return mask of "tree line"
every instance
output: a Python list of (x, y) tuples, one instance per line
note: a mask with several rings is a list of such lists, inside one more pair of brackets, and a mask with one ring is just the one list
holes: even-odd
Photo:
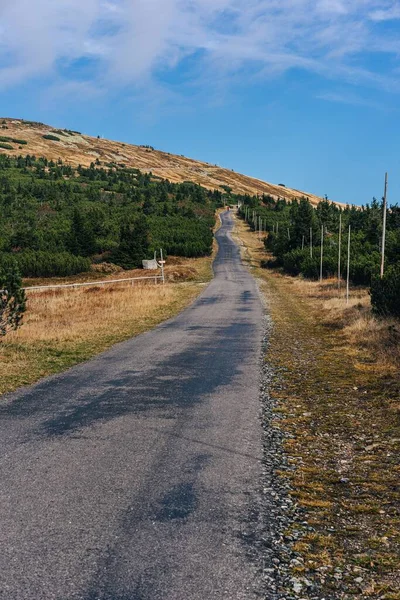
[[(351, 233), (351, 247), (349, 277), (354, 285), (370, 286), (372, 303), (376, 312), (400, 316), (400, 208), (396, 205), (390, 207), (387, 214), (386, 255), (384, 279), (380, 278), (383, 211), (383, 203), (374, 198), (371, 203), (360, 207), (349, 206), (342, 208), (326, 200), (313, 207), (307, 198), (292, 202), (267, 196), (259, 198), (245, 198), (240, 212), (254, 230), (261, 228), (265, 231), (265, 246), (274, 256), (263, 266), (281, 269), (292, 276), (300, 275), (312, 279), (337, 276), (340, 267), (342, 276), (345, 272), (349, 225)], [(339, 267), (339, 240), (341, 245), (342, 262)], [(323, 241), (323, 257), (321, 266), (321, 241)]]
[(97, 160), (88, 167), (73, 168), (60, 160), (54, 161), (29, 155), (16, 157), (0, 155), (0, 265), (8, 266), (14, 260), (23, 276), (62, 276), (88, 271), (91, 262), (112, 262), (125, 268), (140, 267), (142, 259), (151, 258), (155, 249), (162, 247), (166, 254), (191, 257), (205, 256), (211, 253), (215, 209), (224, 204), (224, 194), (217, 190), (213, 192), (191, 182), (175, 184), (139, 170), (113, 164), (103, 168)]

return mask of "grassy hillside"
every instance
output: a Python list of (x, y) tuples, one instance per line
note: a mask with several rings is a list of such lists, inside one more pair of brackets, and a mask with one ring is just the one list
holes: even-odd
[(272, 184), (240, 174), (219, 166), (156, 150), (150, 147), (138, 146), (91, 137), (77, 132), (66, 130), (59, 130), (43, 124), (8, 118), (0, 118), (0, 152), (17, 156), (22, 153), (45, 157), (50, 160), (62, 159), (64, 163), (75, 167), (79, 165), (86, 166), (97, 160), (103, 167), (111, 163), (139, 169), (143, 172), (151, 172), (155, 175), (176, 183), (190, 181), (201, 185), (209, 189), (223, 189), (222, 186), (229, 186), (236, 194), (265, 194), (290, 200), (306, 195), (315, 206), (322, 199), (314, 195), (279, 185)]

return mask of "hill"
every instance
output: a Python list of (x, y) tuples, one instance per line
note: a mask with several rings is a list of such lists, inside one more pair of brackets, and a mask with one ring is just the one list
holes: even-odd
[(0, 152), (15, 156), (27, 153), (53, 160), (60, 158), (66, 163), (74, 167), (80, 165), (88, 167), (93, 161), (104, 166), (115, 164), (138, 169), (144, 172), (151, 172), (156, 176), (167, 179), (174, 183), (189, 181), (199, 184), (209, 189), (222, 189), (222, 186), (229, 186), (235, 194), (265, 194), (290, 200), (306, 196), (314, 206), (322, 200), (318, 196), (294, 189), (266, 182), (211, 164), (157, 150), (150, 147), (132, 145), (89, 136), (76, 131), (56, 129), (41, 123), (8, 118), (0, 118)]

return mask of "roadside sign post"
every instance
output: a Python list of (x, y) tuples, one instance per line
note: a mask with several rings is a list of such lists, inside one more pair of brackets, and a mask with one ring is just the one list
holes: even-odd
[(161, 247), (160, 249), (160, 254), (161, 258), (160, 262), (161, 268), (161, 273), (162, 283), (165, 284), (165, 280), (164, 267), (165, 262), (163, 258), (163, 251)]

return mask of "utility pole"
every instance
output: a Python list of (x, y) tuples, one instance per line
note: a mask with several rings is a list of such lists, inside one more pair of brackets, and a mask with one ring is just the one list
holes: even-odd
[(304, 234), (302, 237), (302, 250), (304, 250), (305, 238)]
[(312, 227), (310, 227), (310, 256), (312, 259), (313, 255), (313, 234)]
[(351, 233), (351, 225), (349, 225), (348, 235), (348, 239), (347, 260), (347, 268), (346, 289), (346, 304), (350, 303), (349, 302), (349, 291), (350, 271), (350, 253)]
[(320, 282), (322, 282), (323, 278), (323, 256), (324, 236), (324, 227), (322, 224), (321, 229), (321, 242), (320, 261)]
[(341, 248), (342, 228), (342, 214), (340, 210), (339, 221), (339, 232), (338, 253), (338, 290), (340, 296), (341, 280)]
[(386, 231), (387, 209), (387, 191), (388, 179), (388, 175), (386, 172), (385, 177), (385, 181), (383, 201), (383, 223), (382, 242), (382, 246), (381, 263), (380, 276), (382, 280), (384, 274), (385, 256)]

